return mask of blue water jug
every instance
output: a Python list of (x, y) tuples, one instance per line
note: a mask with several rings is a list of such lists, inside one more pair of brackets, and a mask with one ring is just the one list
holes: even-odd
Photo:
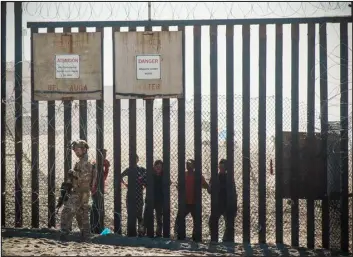
[(105, 228), (101, 233), (100, 235), (106, 235), (111, 233), (110, 229), (109, 228)]

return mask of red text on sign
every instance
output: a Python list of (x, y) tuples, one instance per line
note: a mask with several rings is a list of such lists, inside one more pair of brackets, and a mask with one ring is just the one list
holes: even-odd
[(138, 63), (144, 63), (151, 64), (152, 62), (152, 64), (160, 62), (159, 61), (159, 59), (140, 59), (139, 58)]
[(65, 63), (69, 62), (73, 62), (78, 63), (79, 61), (79, 59), (74, 57), (75, 58), (59, 58), (58, 57), (57, 62), (65, 62)]

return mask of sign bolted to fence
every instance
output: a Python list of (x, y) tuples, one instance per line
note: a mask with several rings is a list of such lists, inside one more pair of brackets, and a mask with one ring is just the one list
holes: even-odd
[(79, 55), (56, 55), (55, 58), (55, 63), (56, 79), (71, 78), (79, 79), (80, 77), (80, 59)]
[(116, 98), (164, 98), (183, 97), (182, 63), (183, 59), (182, 52), (182, 31), (153, 31), (151, 32), (115, 32), (114, 36), (115, 38), (115, 68)]
[(139, 55), (141, 56), (136, 56), (136, 71), (137, 79), (140, 80), (151, 80), (155, 79), (156, 80), (160, 80), (161, 78), (161, 64), (160, 60), (161, 60), (159, 55)]
[(81, 32), (79, 33), (33, 33), (33, 58), (34, 80), (34, 100), (38, 101), (42, 100), (46, 101), (70, 99), (75, 100), (102, 100), (102, 53), (101, 32)]

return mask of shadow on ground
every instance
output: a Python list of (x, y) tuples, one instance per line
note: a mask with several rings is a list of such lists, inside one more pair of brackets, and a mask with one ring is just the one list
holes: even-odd
[[(92, 238), (91, 243), (104, 245), (153, 248), (162, 249), (173, 251), (185, 251), (199, 253), (203, 253), (203, 255), (225, 255), (230, 256), (234, 255), (239, 256), (351, 256), (351, 255), (338, 252), (334, 252), (323, 249), (294, 248), (286, 245), (278, 244), (251, 244), (253, 245), (234, 243), (197, 243), (190, 241), (179, 241), (161, 238), (156, 239), (147, 237), (131, 238), (114, 234), (108, 234), (110, 235), (101, 236), (97, 235)], [(2, 228), (2, 238), (11, 238), (15, 237), (26, 238), (59, 240), (60, 235), (57, 230), (45, 229), (6, 228)], [(67, 237), (67, 240), (74, 242), (80, 242), (78, 233), (73, 233)]]

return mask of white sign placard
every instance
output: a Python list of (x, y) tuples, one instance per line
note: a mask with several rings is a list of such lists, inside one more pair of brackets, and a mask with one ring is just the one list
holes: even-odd
[(115, 94), (116, 98), (121, 99), (125, 98), (129, 99), (140, 98), (176, 98), (183, 97), (184, 93), (183, 88), (183, 69), (182, 31), (139, 31), (137, 32), (114, 32), (115, 64), (114, 68), (115, 76), (115, 85), (116, 83)]
[(33, 47), (33, 58), (34, 100), (39, 101), (70, 100), (99, 100), (103, 99), (102, 90), (103, 85), (102, 76), (102, 32), (78, 32), (76, 33), (34, 33), (32, 41)]
[(140, 55), (136, 56), (136, 76), (138, 80), (157, 80), (161, 79), (161, 60), (160, 55)]
[(80, 59), (79, 55), (56, 55), (55, 57), (56, 77), (58, 79), (76, 79), (80, 78)]

